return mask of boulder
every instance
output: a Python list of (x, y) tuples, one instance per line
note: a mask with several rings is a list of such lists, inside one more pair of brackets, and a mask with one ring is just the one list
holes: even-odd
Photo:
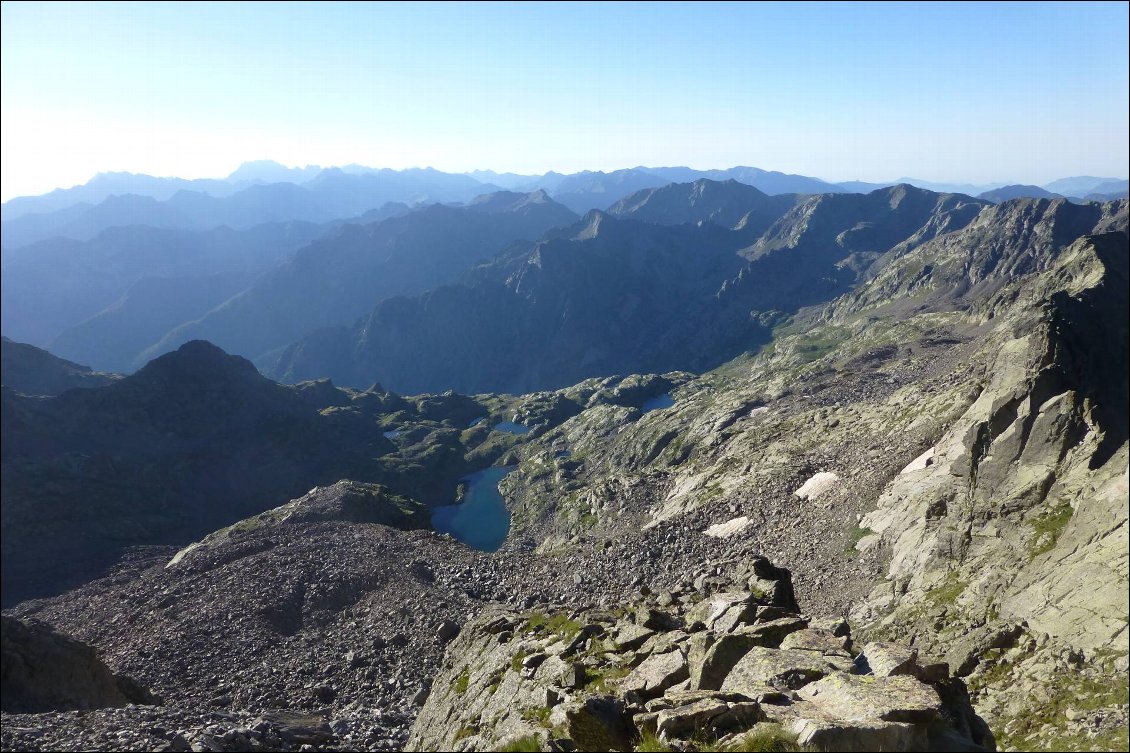
[(581, 701), (567, 703), (556, 706), (550, 716), (550, 723), (555, 727), (561, 727), (567, 736), (573, 740), (579, 750), (606, 751), (631, 751), (634, 731), (626, 713), (626, 707), (622, 701), (612, 696), (593, 696)]
[(712, 719), (725, 713), (729, 708), (726, 702), (715, 698), (707, 698), (686, 705), (660, 711), (657, 718), (657, 731), (667, 737), (688, 737), (695, 733), (706, 729)]
[(901, 675), (919, 676), (921, 670), (917, 662), (918, 650), (914, 648), (907, 648), (890, 643), (872, 642), (865, 645), (861, 654), (857, 659), (857, 667), (878, 677), (887, 677)]
[(701, 658), (692, 652), (690, 662), (691, 689), (719, 690), (733, 667), (753, 648), (759, 644), (758, 638), (751, 635), (727, 634), (718, 637), (702, 654)]
[(861, 676), (837, 673), (812, 683), (797, 692), (800, 697), (815, 704), (830, 717), (848, 720), (873, 720), (893, 722), (928, 723), (935, 719), (942, 708), (942, 700), (934, 688), (910, 676), (902, 675), (890, 677)]
[(788, 635), (806, 628), (808, 624), (806, 619), (795, 616), (790, 616), (746, 626), (742, 626), (736, 629), (735, 633), (756, 638), (758, 644), (767, 647), (779, 647)]
[(780, 689), (795, 689), (800, 688), (829, 674), (833, 669), (822, 656), (810, 651), (784, 650), (754, 646), (736, 663), (722, 683), (721, 690), (751, 695), (762, 690), (767, 685)]
[(864, 753), (872, 751), (897, 751), (928, 750), (928, 738), (924, 727), (910, 724), (873, 721), (855, 721), (851, 722), (807, 719), (799, 719), (789, 726), (790, 731), (797, 735), (797, 742), (803, 749), (837, 751), (845, 753)]
[(619, 650), (633, 650), (638, 648), (644, 644), (649, 638), (655, 634), (654, 630), (638, 625), (630, 623), (622, 624), (613, 641), (613, 645)]
[(690, 630), (699, 625), (717, 632), (725, 632), (732, 629), (740, 622), (752, 622), (757, 613), (757, 605), (751, 593), (745, 592), (723, 592), (708, 597), (690, 609), (687, 614), (687, 623)]
[(850, 645), (850, 638), (835, 636), (831, 631), (810, 627), (787, 634), (779, 645), (783, 649), (792, 649), (816, 651), (828, 655), (850, 656), (847, 650)]
[(634, 692), (643, 697), (653, 697), (687, 679), (689, 675), (686, 657), (679, 649), (661, 654), (654, 654), (646, 659), (623, 680), (620, 686), (625, 693)]

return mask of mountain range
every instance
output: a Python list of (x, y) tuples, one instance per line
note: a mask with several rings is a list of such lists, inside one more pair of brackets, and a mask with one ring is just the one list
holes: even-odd
[[(1130, 444), (1130, 201), (1078, 199), (1078, 192), (1120, 188), (1101, 178), (1066, 179), (1053, 186), (976, 186), (976, 195), (899, 184), (848, 188), (746, 167), (710, 173), (668, 167), (543, 176), (304, 168), (256, 163), (214, 186), (138, 179), (152, 195), (97, 197), (96, 187), (43, 199), (47, 210), (3, 218), (11, 237), (70, 231), (3, 248), (3, 368), (0, 377), (0, 575), (3, 579), (4, 749), (182, 750), (1121, 749), (1127, 736), (1127, 460)], [(465, 527), (499, 525), (497, 549), (473, 543)]]

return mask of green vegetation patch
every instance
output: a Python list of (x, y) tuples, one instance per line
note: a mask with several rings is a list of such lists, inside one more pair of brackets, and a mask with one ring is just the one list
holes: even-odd
[(848, 533), (846, 546), (845, 544), (845, 554), (856, 554), (856, 546), (862, 539), (875, 533), (872, 529), (865, 527), (853, 527)]
[(641, 735), (635, 746), (635, 750), (641, 753), (664, 753), (675, 750), (675, 749), (657, 737), (655, 733), (646, 729)]
[(561, 613), (550, 615), (540, 612), (532, 612), (528, 619), (528, 626), (535, 631), (552, 633), (566, 639), (574, 637), (582, 627), (581, 623), (568, 617), (568, 615)]
[(551, 727), (549, 720), (552, 710), (549, 706), (542, 706), (536, 708), (523, 710), (521, 716), (525, 720), (543, 727), (547, 729)]
[(540, 743), (536, 735), (527, 735), (516, 739), (496, 749), (505, 753), (524, 753), (522, 752), (535, 753), (541, 751)]
[(1074, 512), (1070, 504), (1063, 504), (1035, 519), (1032, 524), (1033, 530), (1029, 546), (1029, 558), (1034, 558), (1053, 549)]
[(476, 728), (468, 726), (463, 726), (452, 736), (452, 745), (465, 738), (474, 736), (479, 733)]
[(454, 682), (452, 686), (456, 693), (461, 694), (465, 693), (469, 686), (470, 674), (468, 669), (464, 669)]
[(630, 674), (631, 668), (624, 666), (610, 665), (606, 667), (586, 669), (586, 687), (591, 687), (594, 691), (603, 693), (611, 690), (611, 686), (615, 681), (623, 678)]
[(939, 586), (929, 590), (926, 594), (926, 598), (938, 606), (943, 606), (950, 605), (956, 602), (957, 598), (964, 592), (968, 585), (968, 583), (959, 579), (958, 575), (954, 572), (950, 572)]

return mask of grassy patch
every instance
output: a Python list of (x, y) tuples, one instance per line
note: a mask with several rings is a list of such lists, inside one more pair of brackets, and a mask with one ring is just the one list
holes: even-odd
[(589, 669), (586, 670), (586, 687), (590, 687), (597, 692), (608, 692), (615, 681), (627, 676), (632, 670), (628, 667), (612, 665), (604, 667)]
[(1032, 533), (1029, 545), (1029, 557), (1034, 558), (1054, 548), (1060, 536), (1073, 514), (1073, 509), (1070, 504), (1063, 504), (1035, 519), (1032, 524)]
[(737, 751), (766, 752), (768, 753), (777, 752), (805, 751), (811, 749), (797, 743), (795, 736), (789, 735), (780, 725), (763, 723), (759, 725), (728, 750)]
[(465, 738), (478, 734), (478, 730), (475, 728), (467, 726), (463, 726), (452, 736), (452, 745)]
[(523, 710), (521, 716), (525, 720), (543, 727), (547, 729), (551, 727), (549, 720), (552, 709), (546, 706), (536, 708)]
[(844, 550), (845, 554), (853, 554), (857, 553), (856, 546), (862, 539), (875, 533), (872, 529), (864, 527), (854, 527), (848, 531), (847, 543)]
[(529, 653), (525, 649), (519, 649), (512, 658), (510, 664), (512, 671), (520, 671), (523, 667), (523, 661)]
[(460, 694), (460, 695), (466, 692), (469, 686), (469, 681), (470, 677), (469, 673), (469, 669), (464, 669), (462, 673), (457, 677), (452, 686), (456, 693)]
[(540, 743), (538, 739), (535, 735), (528, 735), (516, 739), (496, 749), (506, 753), (536, 753), (541, 751)]
[(926, 598), (938, 606), (944, 606), (953, 604), (964, 591), (969, 584), (960, 580), (956, 573), (950, 571), (947, 575), (942, 584), (926, 592)]
[(648, 731), (644, 731), (636, 743), (635, 750), (641, 753), (664, 753), (676, 750), (658, 738), (655, 733)]
[(551, 615), (547, 615), (541, 612), (532, 612), (528, 619), (528, 626), (535, 631), (552, 633), (566, 639), (574, 637), (581, 629), (581, 623), (569, 618), (566, 614), (558, 613)]

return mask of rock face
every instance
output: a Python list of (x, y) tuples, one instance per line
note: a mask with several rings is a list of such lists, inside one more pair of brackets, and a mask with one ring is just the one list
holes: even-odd
[(159, 700), (129, 677), (114, 674), (100, 659), (93, 648), (59, 633), (43, 623), (27, 622), (2, 615), (2, 638), (0, 644), (2, 659), (2, 707), (5, 712), (26, 713), (124, 706), (129, 703), (156, 704)]
[[(632, 750), (642, 737), (652, 734), (673, 747), (710, 739), (738, 750), (759, 724), (773, 723), (782, 741), (834, 750), (993, 749), (993, 737), (966, 701), (961, 681), (942, 674), (928, 678), (913, 657), (902, 663), (903, 674), (861, 672), (867, 661), (853, 662), (849, 638), (829, 630), (806, 628), (810, 620), (771, 605), (767, 598), (730, 591), (722, 598), (684, 599), (665, 610), (647, 602), (628, 614), (596, 609), (554, 613), (487, 610), (464, 629), (448, 649), (439, 675), (409, 737), (408, 750), (492, 750), (516, 741), (545, 750)], [(737, 623), (703, 622), (702, 614), (728, 613), (736, 606), (742, 607)], [(869, 646), (875, 665), (885, 668), (883, 646)], [(651, 626), (642, 642), (620, 640), (624, 635), (638, 635), (643, 622)], [(774, 623), (788, 623), (784, 630), (767, 632), (759, 629)], [(797, 636), (792, 648), (779, 648), (781, 642)], [(788, 572), (777, 569), (777, 579), (788, 582)]]

